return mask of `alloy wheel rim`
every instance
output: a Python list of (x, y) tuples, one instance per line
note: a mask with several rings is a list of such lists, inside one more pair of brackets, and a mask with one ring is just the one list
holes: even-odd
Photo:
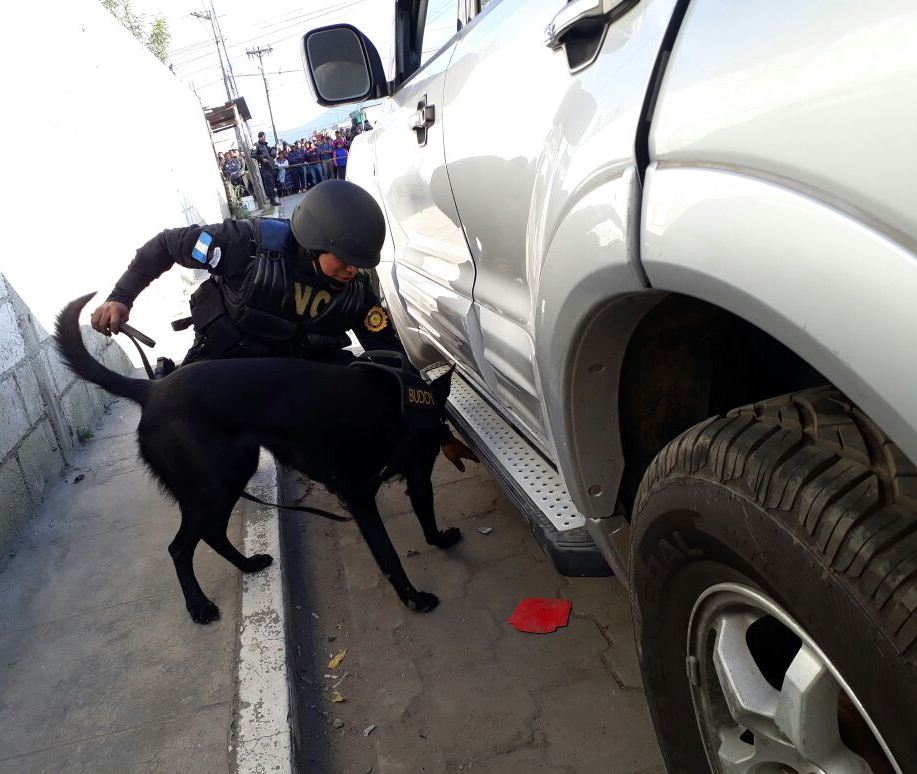
[(787, 612), (760, 591), (740, 584), (722, 583), (708, 588), (696, 601), (688, 626), (687, 667), (697, 720), (712, 772), (727, 774), (903, 774), (877, 728), (837, 668), (802, 627)]

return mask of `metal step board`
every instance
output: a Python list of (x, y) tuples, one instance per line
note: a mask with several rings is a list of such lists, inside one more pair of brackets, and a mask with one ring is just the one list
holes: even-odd
[[(529, 522), (536, 539), (551, 559), (559, 573), (566, 576), (587, 577), (608, 576), (613, 574), (585, 526), (585, 519), (577, 510), (560, 475), (530, 443), (491, 406), (457, 370), (452, 377), (448, 409), (450, 418)], [(427, 378), (434, 378), (447, 370), (447, 366), (437, 366), (426, 371)]]

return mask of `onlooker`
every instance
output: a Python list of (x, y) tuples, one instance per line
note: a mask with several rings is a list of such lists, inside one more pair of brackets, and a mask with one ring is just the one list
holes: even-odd
[(242, 163), (235, 150), (230, 150), (224, 157), (224, 161), (222, 169), (224, 175), (231, 185), (236, 189), (245, 189)]
[(266, 140), (265, 132), (258, 132), (258, 141), (253, 151), (253, 158), (259, 166), (260, 175), (267, 195), (272, 206), (279, 206), (274, 184), (274, 173), (275, 167), (274, 162), (275, 150), (269, 146)]
[(293, 193), (299, 193), (306, 190), (305, 163), (305, 154), (302, 149), (300, 142), (296, 141), (287, 156), (290, 165), (289, 172), (291, 179), (291, 185)]
[(288, 173), (289, 163), (285, 153), (282, 149), (276, 158), (275, 163), (277, 170), (277, 174), (278, 190), (281, 196), (287, 194), (288, 182)]
[(325, 179), (333, 179), (335, 175), (333, 159), (334, 148), (328, 135), (324, 135), (318, 149), (323, 169)]
[(307, 172), (309, 187), (316, 185), (325, 179), (318, 149), (313, 143), (307, 141), (305, 155), (308, 163)]
[(345, 179), (348, 150), (343, 144), (335, 148), (334, 155), (335, 177), (341, 180)]

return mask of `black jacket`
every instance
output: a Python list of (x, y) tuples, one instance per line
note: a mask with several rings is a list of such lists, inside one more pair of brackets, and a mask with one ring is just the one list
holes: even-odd
[[(214, 278), (225, 298), (242, 294), (251, 274), (256, 245), (256, 222), (228, 219), (222, 223), (165, 230), (140, 247), (127, 270), (118, 281), (108, 300), (131, 306), (142, 290), (174, 264), (197, 269), (205, 268)], [(317, 271), (313, 263), (303, 256), (295, 261), (296, 270), (277, 313), (296, 322), (298, 329), (296, 337), (301, 349), (308, 348), (309, 337), (317, 339), (353, 332), (365, 350), (381, 349), (403, 351), (402, 345), (369, 282), (368, 276), (362, 272), (344, 286), (330, 281)], [(204, 258), (199, 249), (197, 258), (193, 252), (200, 246), (202, 233), (212, 238)], [(284, 354), (275, 347), (270, 354)]]
[(276, 151), (268, 145), (266, 141), (259, 141), (254, 147), (252, 155), (261, 167), (273, 170), (274, 166), (273, 161), (276, 155)]

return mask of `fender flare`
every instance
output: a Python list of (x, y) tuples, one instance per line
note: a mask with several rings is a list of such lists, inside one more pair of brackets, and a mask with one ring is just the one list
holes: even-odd
[(904, 237), (869, 220), (865, 214), (783, 180), (756, 174), (753, 170), (659, 164), (650, 167), (646, 178), (641, 253), (643, 264), (653, 288), (690, 295), (730, 311), (768, 333), (827, 377), (879, 425), (911, 459), (917, 459), (917, 359), (914, 355), (914, 337), (917, 326), (917, 254)]

